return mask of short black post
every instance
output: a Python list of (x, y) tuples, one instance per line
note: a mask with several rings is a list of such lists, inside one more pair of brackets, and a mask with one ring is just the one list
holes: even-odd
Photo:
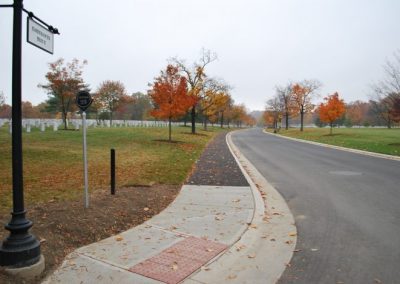
[(115, 149), (111, 149), (111, 194), (114, 195), (115, 195)]

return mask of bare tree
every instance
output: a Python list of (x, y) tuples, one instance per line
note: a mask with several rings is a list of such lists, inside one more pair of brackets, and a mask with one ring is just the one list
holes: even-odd
[(370, 102), (373, 110), (375, 114), (386, 122), (388, 128), (391, 128), (393, 121), (398, 121), (399, 119), (395, 112), (396, 103), (400, 98), (400, 49), (393, 53), (393, 61), (387, 60), (383, 66), (384, 72), (384, 79), (373, 85), (372, 84), (373, 95)]
[(292, 88), (292, 84), (290, 83), (286, 85), (288, 86), (276, 86), (276, 94), (281, 102), (283, 109), (283, 114), (285, 117), (285, 129), (288, 130), (289, 126), (289, 119), (295, 110), (294, 99)]
[(185, 60), (176, 58), (176, 57), (171, 59), (172, 63), (176, 65), (185, 76), (187, 80), (188, 86), (188, 91), (189, 95), (196, 97), (197, 99), (192, 107), (190, 112), (191, 114), (192, 134), (196, 133), (195, 123), (196, 121), (196, 109), (198, 104), (202, 98), (203, 94), (202, 91), (204, 82), (207, 76), (205, 72), (205, 67), (209, 64), (217, 59), (217, 55), (209, 50), (202, 49), (200, 59), (196, 62), (193, 63), (190, 67), (186, 64)]
[(278, 95), (275, 95), (273, 98), (267, 101), (266, 111), (269, 111), (273, 116), (273, 123), (275, 131), (273, 132), (276, 132), (278, 128), (278, 122), (281, 120), (282, 114), (284, 110), (284, 105), (282, 102), (282, 101)]
[(5, 96), (3, 92), (4, 91), (0, 91), (0, 107), (4, 105), (5, 103)]

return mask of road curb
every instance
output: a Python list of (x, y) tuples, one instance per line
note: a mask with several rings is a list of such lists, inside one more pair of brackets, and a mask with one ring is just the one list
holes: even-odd
[(275, 133), (272, 133), (268, 132), (264, 129), (263, 128), (263, 133), (271, 135), (276, 136), (290, 140), (291, 140), (299, 142), (311, 144), (323, 147), (335, 149), (349, 152), (369, 156), (386, 159), (398, 161), (400, 161), (400, 157), (384, 154), (377, 153), (361, 150), (349, 148), (338, 146), (312, 141), (301, 139), (286, 136)]
[[(254, 215), (251, 223), (238, 242), (232, 246), (230, 250), (213, 264), (219, 271), (224, 270), (230, 273), (228, 278), (218, 280), (223, 281), (229, 279), (231, 283), (276, 283), (286, 268), (293, 255), (297, 240), (297, 232), (293, 216), (286, 202), (277, 190), (271, 186), (268, 182), (237, 148), (232, 141), (230, 131), (226, 138), (227, 144), (238, 165), (251, 187), (255, 205)], [(192, 280), (204, 281), (204, 279), (193, 277)]]

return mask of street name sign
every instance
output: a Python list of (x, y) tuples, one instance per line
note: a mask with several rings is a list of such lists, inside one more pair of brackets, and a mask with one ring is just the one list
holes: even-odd
[(31, 17), (27, 17), (27, 42), (51, 54), (53, 54), (54, 48), (54, 34), (50, 31), (38, 23), (34, 21)]

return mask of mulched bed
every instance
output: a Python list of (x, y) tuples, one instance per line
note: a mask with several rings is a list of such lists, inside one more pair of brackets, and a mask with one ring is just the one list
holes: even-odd
[(235, 186), (249, 186), (249, 185), (236, 162), (229, 149), (226, 142), (226, 131), (218, 134), (216, 138), (212, 140), (196, 163), (196, 168), (186, 184), (201, 185), (212, 185)]
[[(100, 240), (119, 233), (142, 223), (165, 208), (174, 200), (180, 189), (181, 185), (154, 185), (150, 187), (140, 186), (117, 189), (116, 195), (112, 196), (109, 191), (99, 190), (90, 195), (90, 208), (84, 209), (83, 200), (73, 201), (54, 201), (28, 209), (27, 217), (35, 222), (31, 231), (41, 242), (41, 250), (45, 258), (46, 266), (45, 275), (53, 271), (63, 260), (66, 255), (77, 248)], [(0, 283), (26, 283), (0, 273)], [(6, 224), (10, 218), (10, 214), (2, 214), (1, 223)], [(0, 240), (7, 238), (8, 231), (0, 229)]]

